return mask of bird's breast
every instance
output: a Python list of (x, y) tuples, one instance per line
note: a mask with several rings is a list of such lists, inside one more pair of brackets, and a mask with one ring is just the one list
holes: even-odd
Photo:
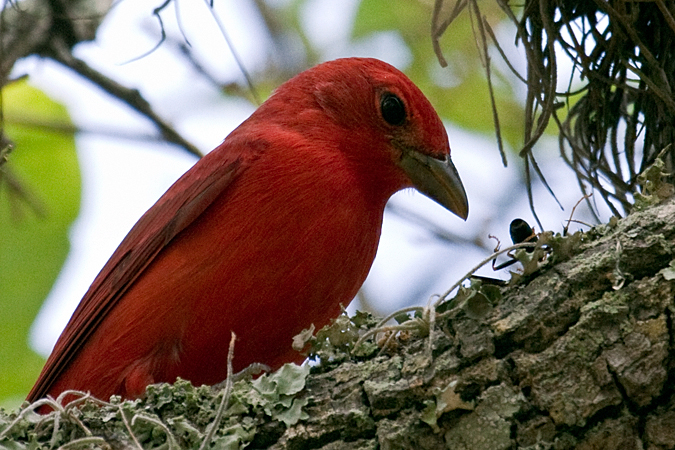
[[(177, 362), (157, 378), (170, 380), (179, 376), (197, 383), (217, 383), (225, 377), (227, 349), (231, 331), (237, 333), (234, 367), (240, 370), (254, 361), (277, 367), (287, 360), (303, 359), (291, 349), (292, 337), (312, 324), (321, 328), (340, 313), (340, 305), (347, 306), (363, 283), (374, 258), (380, 233), (384, 201), (376, 202), (355, 188), (348, 172), (335, 174), (335, 169), (319, 178), (314, 172), (282, 164), (266, 165), (259, 161), (247, 170), (246, 177), (241, 177), (163, 251), (125, 298), (125, 303), (133, 303), (135, 298), (152, 298), (158, 315), (157, 320), (168, 333), (164, 339), (175, 343), (181, 354)], [(161, 296), (151, 290), (160, 283), (163, 287)], [(166, 314), (166, 302), (172, 303), (173, 313)]]

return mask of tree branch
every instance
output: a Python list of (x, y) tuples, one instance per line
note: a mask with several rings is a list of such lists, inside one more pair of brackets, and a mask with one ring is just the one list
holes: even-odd
[(126, 87), (107, 77), (89, 66), (86, 62), (74, 57), (70, 51), (62, 45), (54, 44), (48, 56), (74, 71), (83, 77), (87, 79), (111, 95), (127, 104), (135, 110), (152, 121), (158, 127), (163, 138), (167, 141), (178, 145), (182, 147), (192, 154), (200, 158), (204, 155), (192, 144), (185, 139), (170, 125), (166, 122), (153, 110), (151, 106), (136, 89), (131, 89)]

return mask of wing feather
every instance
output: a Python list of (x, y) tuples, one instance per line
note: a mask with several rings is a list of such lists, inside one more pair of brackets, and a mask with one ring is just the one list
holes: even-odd
[(208, 154), (180, 178), (139, 220), (130, 231), (96, 278), (78, 306), (55, 346), (27, 400), (32, 402), (46, 395), (59, 376), (67, 367), (87, 340), (133, 284), (161, 251), (182, 231), (204, 212), (215, 199), (228, 190), (232, 183), (257, 156), (256, 145), (238, 145), (227, 139), (221, 146)]

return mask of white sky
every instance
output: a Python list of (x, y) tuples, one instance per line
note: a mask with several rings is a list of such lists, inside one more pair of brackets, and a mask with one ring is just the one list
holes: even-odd
[[(83, 132), (76, 137), (83, 178), (82, 212), (71, 230), (72, 249), (65, 266), (34, 325), (31, 342), (38, 352), (47, 355), (86, 289), (131, 226), (196, 159), (174, 146), (111, 137)], [(158, 40), (158, 25), (151, 12), (161, 1), (139, 0), (118, 3), (100, 27), (97, 42), (80, 45), (75, 54), (114, 79), (140, 90), (160, 114), (203, 151), (210, 150), (255, 109), (243, 100), (225, 98), (209, 83), (194, 73), (175, 53), (164, 46), (141, 60), (123, 64), (152, 48)], [(496, 234), (508, 245), (508, 223), (518, 216), (533, 224), (514, 156), (510, 158), (511, 167), (503, 169), (493, 136), (477, 136), (449, 125), (453, 160), (464, 182), (470, 204), (469, 220), (465, 223), (420, 194), (410, 190), (396, 194), (392, 201), (418, 212), (460, 235), (471, 236), (482, 226), (481, 235)], [(413, 294), (421, 305), (433, 294), (442, 292), (487, 254), (438, 243), (423, 229), (393, 215), (386, 215), (379, 253), (363, 291), (383, 313), (402, 307), (405, 300)], [(32, 58), (18, 64), (14, 74), (29, 73), (31, 82), (67, 106), (75, 124), (87, 130), (114, 129), (127, 133), (156, 134), (151, 124), (70, 72), (49, 61)], [(310, 39), (319, 47), (325, 60), (346, 56), (376, 56), (404, 70), (412, 58), (396, 32), (379, 33), (352, 46), (348, 41), (351, 23), (356, 10), (357, 0), (312, 0), (303, 9), (303, 25)], [(203, 1), (178, 0), (181, 20), (188, 39), (202, 62), (223, 81), (243, 79)], [(248, 1), (217, 0), (215, 9), (249, 70), (260, 68), (275, 54), (260, 18)], [(536, 191), (537, 210), (546, 227), (558, 231), (579, 197), (575, 179), (554, 151), (549, 158), (538, 158), (550, 182), (567, 211), (563, 213), (540, 187)], [(169, 7), (161, 16), (171, 34), (176, 30), (174, 7)], [(481, 273), (494, 277), (493, 271), (486, 269)]]

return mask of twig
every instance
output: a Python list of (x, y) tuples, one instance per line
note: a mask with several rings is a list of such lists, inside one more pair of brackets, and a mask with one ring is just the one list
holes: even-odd
[[(434, 302), (429, 301), (429, 303), (426, 307), (416, 306), (407, 307), (393, 312), (384, 318), (380, 320), (376, 326), (370, 329), (361, 336), (353, 346), (352, 352), (356, 350), (367, 338), (381, 332), (411, 330), (420, 328), (419, 322), (414, 319), (397, 325), (389, 326), (383, 326), (389, 321), (400, 314), (412, 312), (419, 312), (422, 316), (422, 321), (426, 322), (429, 332), (429, 339), (432, 340), (433, 329), (436, 321), (435, 312), (439, 304), (456, 288), (465, 280), (469, 278), (475, 272), (493, 259), (500, 255), (517, 249), (535, 247), (539, 244), (532, 242), (523, 242), (525, 243), (516, 244), (499, 251), (495, 252), (475, 266), (454, 284)], [(427, 350), (430, 356), (432, 353), (432, 343), (429, 343)]]
[[(522, 157), (531, 152), (531, 149), (543, 134), (549, 122), (554, 106), (554, 101), (556, 97), (557, 73), (557, 66), (555, 54), (555, 38), (556, 34), (550, 19), (545, 10), (547, 4), (545, 0), (539, 0), (540, 16), (547, 38), (546, 46), (549, 53), (549, 70), (547, 71), (548, 79), (539, 76), (539, 82), (545, 81), (548, 85), (543, 100), (536, 96), (531, 97), (532, 101), (536, 101), (542, 108), (535, 130), (533, 133), (530, 126), (526, 128), (525, 144), (518, 154)], [(532, 115), (530, 125), (534, 122), (535, 109), (528, 109)], [(529, 66), (533, 66), (531, 60)], [(530, 90), (533, 87), (529, 86)], [(530, 78), (528, 73), (528, 79)]]
[[(576, 209), (580, 204), (582, 201), (586, 200), (592, 196), (594, 194), (590, 193), (585, 195), (580, 199), (577, 202), (574, 206), (571, 211), (570, 216), (565, 227), (563, 229), (563, 236), (567, 234), (570, 225), (573, 221), (573, 217), (575, 213)], [(575, 220), (574, 221), (575, 223), (579, 223), (579, 221)]]
[(138, 90), (128, 88), (111, 79), (92, 68), (85, 62), (74, 57), (64, 45), (54, 44), (48, 56), (79, 74), (93, 83), (111, 95), (121, 100), (138, 112), (149, 119), (155, 124), (166, 141), (173, 143), (182, 147), (190, 153), (200, 158), (203, 156), (199, 149), (185, 139), (171, 126), (156, 114), (150, 105), (142, 96)]
[(384, 318), (374, 327), (370, 329), (361, 336), (353, 346), (352, 352), (359, 347), (362, 342), (369, 337), (375, 334), (384, 331), (397, 330), (404, 329), (399, 325), (391, 327), (384, 327), (384, 324), (396, 316), (400, 314), (411, 312), (422, 312), (425, 308), (418, 306), (413, 306), (411, 307), (407, 307), (396, 311), (390, 314)]
[(507, 167), (508, 163), (502, 137), (501, 129), (494, 92), (490, 59), (485, 28), (483, 23), (487, 23), (487, 19), (482, 15), (478, 5), (477, 0), (472, 0), (471, 3), (470, 13), (473, 9), (477, 26), (478, 34), (473, 29), (473, 34), (477, 37), (476, 42), (479, 55), (484, 68), (487, 81), (488, 89), (492, 111), (493, 119), (499, 152), (501, 157), (503, 166)]
[(499, 53), (503, 60), (511, 71), (522, 83), (527, 84), (526, 80), (516, 69), (506, 55), (503, 49), (499, 43), (494, 32), (486, 18), (483, 20), (485, 29), (488, 33), (492, 41)]
[(261, 104), (260, 98), (251, 78), (228, 35), (222, 22), (213, 8), (212, 0), (205, 0), (206, 3), (213, 18), (216, 22), (220, 30), (222, 35), (226, 42), (239, 68), (244, 76), (252, 96), (257, 105)]
[(92, 446), (97, 447), (102, 447), (111, 448), (105, 439), (101, 437), (87, 436), (87, 437), (76, 439), (72, 441), (60, 446), (57, 450), (66, 450), (72, 448)]
[(234, 355), (234, 348), (236, 337), (235, 333), (231, 331), (231, 338), (229, 346), (227, 361), (227, 375), (225, 388), (223, 392), (223, 396), (215, 417), (213, 421), (208, 427), (207, 433), (200, 446), (200, 450), (204, 450), (208, 446), (216, 431), (229, 402), (233, 384), (233, 373), (232, 362)]
[(5, 167), (0, 170), (0, 178), (4, 183), (8, 190), (10, 204), (12, 211), (12, 216), (16, 219), (23, 217), (20, 210), (18, 201), (23, 201), (27, 206), (31, 208), (37, 217), (43, 218), (47, 216), (48, 210), (45, 204), (36, 193), (32, 190), (30, 185), (26, 183), (18, 177), (10, 167)]
[(118, 407), (121, 417), (123, 423), (133, 441), (138, 448), (139, 450), (143, 450), (143, 448), (134, 434), (131, 428), (131, 426), (127, 419), (121, 404)]
[(161, 428), (164, 432), (167, 437), (168, 444), (169, 450), (180, 449), (180, 447), (176, 441), (174, 436), (168, 426), (158, 418), (152, 417), (146, 415), (140, 414), (136, 414), (132, 419), (131, 423), (132, 427), (138, 419), (143, 420), (147, 422), (151, 423)]
[[(51, 121), (32, 118), (27, 115), (14, 115), (4, 123), (35, 128), (47, 131), (69, 135), (76, 133), (84, 134), (88, 134), (115, 139), (119, 139), (143, 142), (162, 142), (162, 138), (156, 134), (148, 133), (141, 133), (129, 132), (121, 128), (109, 127), (105, 125), (98, 124), (93, 127), (84, 127), (61, 121)], [(11, 145), (11, 142), (7, 140), (3, 141), (0, 136), (0, 167), (5, 161), (3, 157), (8, 152), (3, 153), (2, 148), (6, 145)]]
[(465, 280), (471, 277), (476, 271), (496, 257), (500, 255), (516, 249), (532, 247), (536, 247), (537, 244), (532, 242), (525, 242), (508, 247), (494, 253), (483, 260), (471, 269), (461, 278), (456, 282), (437, 299), (433, 304), (433, 308), (436, 309), (441, 302), (445, 300), (447, 296)]
[[(157, 19), (159, 23), (160, 27), (161, 35), (160, 40), (149, 50), (121, 64), (128, 64), (139, 60), (151, 54), (157, 50), (165, 41), (167, 37), (163, 21), (161, 17), (160, 12), (165, 9), (172, 0), (166, 0), (163, 4), (153, 10), (153, 14)], [(180, 29), (180, 21), (179, 16), (177, 10), (176, 12), (177, 19)], [(177, 1), (176, 3), (176, 10), (177, 8)]]
[(663, 15), (666, 22), (673, 32), (675, 33), (675, 19), (671, 13), (663, 0), (655, 0), (656, 4)]
[(439, 40), (449, 26), (456, 18), (459, 14), (467, 5), (467, 0), (457, 0), (453, 9), (449, 16), (441, 23), (439, 23), (441, 10), (443, 6), (444, 0), (435, 0), (431, 24), (431, 36), (433, 48), (439, 62), (442, 67), (447, 67), (447, 61), (444, 57), (441, 49)]

